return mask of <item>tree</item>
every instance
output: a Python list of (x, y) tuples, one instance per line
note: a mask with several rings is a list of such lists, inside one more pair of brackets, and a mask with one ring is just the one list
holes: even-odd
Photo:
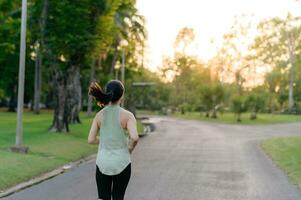
[(294, 83), (295, 85), (294, 76), (294, 65), (296, 65), (296, 55), (300, 54), (300, 49), (296, 47), (300, 44), (301, 39), (300, 32), (301, 25), (300, 27), (301, 17), (294, 17), (290, 14), (284, 19), (277, 17), (273, 18), (262, 21), (258, 26), (258, 30), (259, 34), (255, 39), (254, 45), (253, 43), (252, 48), (256, 52), (256, 56), (265, 64), (269, 65), (273, 68), (278, 67), (282, 67), (288, 69), (289, 73), (288, 109), (291, 110), (293, 105), (294, 95)]
[(277, 92), (280, 90), (281, 86), (281, 82), (283, 82), (283, 76), (280, 71), (279, 68), (274, 68), (273, 70), (265, 75), (265, 84), (264, 84), (266, 88), (269, 93), (269, 108), (270, 112), (274, 113), (275, 109), (275, 105), (277, 100)]
[[(196, 107), (195, 103), (197, 98), (196, 89), (198, 85), (204, 83), (200, 80), (200, 76), (204, 76), (203, 75), (204, 64), (195, 56), (188, 53), (188, 48), (194, 44), (194, 33), (193, 29), (187, 27), (183, 27), (179, 32), (176, 38), (174, 45), (174, 57), (167, 57), (163, 59), (163, 65), (161, 68), (161, 74), (165, 77), (166, 81), (171, 81), (171, 88), (172, 86), (170, 102), (172, 106), (177, 107), (181, 109), (181, 113), (185, 113), (186, 109), (189, 107)], [(203, 80), (207, 80), (208, 76)], [(187, 106), (188, 103), (191, 106)]]
[(236, 120), (237, 122), (241, 122), (242, 121), (241, 118), (241, 114), (246, 111), (245, 101), (244, 97), (240, 95), (235, 95), (234, 97), (233, 95), (232, 102), (232, 110), (235, 114)]
[(265, 101), (265, 96), (261, 95), (263, 94), (258, 94), (254, 92), (252, 92), (247, 96), (246, 101), (246, 107), (249, 108), (250, 112), (251, 112), (250, 119), (253, 120), (257, 119), (257, 115), (258, 111), (262, 110), (264, 109)]
[[(120, 1), (120, 5), (113, 7), (111, 5), (110, 9), (106, 9), (102, 15), (99, 20), (99, 26), (96, 28), (99, 32), (99, 39), (98, 44), (92, 52), (95, 52), (91, 56), (91, 63), (95, 63), (94, 59), (98, 65), (91, 65), (90, 81), (98, 76), (102, 76), (102, 80), (108, 80), (113, 78), (113, 74), (117, 60), (121, 58), (121, 53), (120, 42), (122, 39), (127, 40), (128, 44), (127, 48), (125, 52), (126, 60), (132, 62), (127, 64), (126, 73), (133, 73), (129, 68), (137, 68), (141, 66), (137, 62), (143, 57), (144, 43), (146, 37), (146, 33), (143, 16), (139, 15), (137, 10), (135, 7), (135, 0), (128, 0), (126, 1)], [(99, 75), (94, 74), (97, 66), (101, 66)], [(91, 110), (91, 98), (88, 105), (88, 109)], [(125, 85), (127, 90), (127, 85)]]
[(248, 49), (248, 44), (250, 43), (248, 39), (250, 35), (251, 22), (250, 16), (243, 15), (235, 18), (234, 22), (231, 28), (228, 32), (224, 34), (221, 46), (217, 48), (217, 52), (215, 56), (209, 61), (209, 65), (212, 71), (212, 76), (217, 77), (222, 84), (236, 82), (238, 90), (242, 90), (246, 83), (250, 78), (251, 73), (246, 71), (252, 67), (252, 66), (248, 58), (249, 54)]
[(174, 45), (175, 53), (179, 53), (183, 55), (187, 55), (188, 54), (187, 49), (188, 51), (188, 47), (192, 45), (195, 39), (194, 29), (187, 27), (185, 27), (181, 29), (180, 30), (177, 35)]
[(213, 118), (217, 118), (217, 113), (218, 109), (222, 107), (224, 101), (225, 95), (225, 91), (223, 87), (220, 83), (207, 83), (206, 85), (202, 87), (200, 92), (203, 105), (205, 106), (206, 116), (207, 117), (209, 117), (209, 113), (211, 112), (211, 117)]
[(32, 10), (32, 19), (39, 19), (37, 20), (31, 20), (32, 22), (32, 31), (34, 36), (33, 41), (34, 39), (33, 43), (35, 48), (35, 70), (34, 87), (34, 91), (33, 110), (35, 114), (39, 114), (40, 112), (40, 107), (42, 84), (42, 75), (43, 55), (44, 47), (45, 27), (47, 22), (49, 5), (49, 0), (44, 0), (42, 1), (36, 1), (35, 7)]
[[(49, 8), (47, 22), (45, 29), (45, 58), (49, 64), (48, 68), (53, 86), (52, 89), (55, 95), (55, 109), (53, 122), (49, 130), (60, 132), (69, 130), (68, 124), (71, 122), (80, 122), (79, 117), (79, 113), (81, 105), (81, 95), (80, 72), (84, 67), (83, 65), (91, 51), (95, 50), (105, 39), (100, 34), (99, 25), (104, 21), (101, 17), (104, 12), (104, 5), (110, 3), (107, 9), (111, 9), (116, 10), (121, 3), (118, 1), (104, 1), (98, 2), (87, 0), (72, 2), (68, 0), (61, 1), (49, 2)], [(71, 24), (69, 19), (74, 19)]]

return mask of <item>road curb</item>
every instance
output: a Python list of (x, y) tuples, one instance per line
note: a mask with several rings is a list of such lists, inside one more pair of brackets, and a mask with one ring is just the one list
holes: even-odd
[(141, 135), (143, 136), (150, 132), (154, 132), (156, 128), (156, 123), (157, 123), (161, 121), (159, 120), (160, 121), (152, 119), (151, 117), (145, 116), (141, 116), (140, 118), (141, 122), (144, 126), (145, 127), (143, 133)]
[(68, 163), (62, 166), (51, 171), (38, 176), (33, 178), (29, 180), (18, 184), (14, 186), (3, 191), (0, 191), (0, 198), (3, 198), (8, 196), (14, 193), (37, 184), (54, 177), (67, 171), (83, 163), (91, 162), (92, 161), (96, 158), (96, 154), (94, 154), (80, 159), (76, 161)]

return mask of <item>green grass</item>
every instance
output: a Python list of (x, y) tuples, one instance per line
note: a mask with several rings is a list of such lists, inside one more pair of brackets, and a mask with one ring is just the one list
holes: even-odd
[(143, 132), (144, 128), (143, 124), (139, 121), (137, 121), (137, 129), (140, 136)]
[[(71, 125), (70, 128), (71, 129), (70, 133), (49, 133), (47, 130), (51, 124), (52, 120), (52, 112), (43, 111), (40, 115), (35, 115), (30, 112), (25, 112), (23, 117), (24, 125), (24, 144), (29, 147), (29, 153), (25, 155), (11, 152), (9, 149), (15, 142), (16, 117), (16, 113), (0, 112), (0, 190), (4, 189), (53, 169), (71, 161), (74, 161), (86, 156), (97, 152), (97, 145), (89, 145), (87, 142), (87, 138), (92, 120), (83, 113), (81, 116), (82, 124)], [(143, 131), (143, 125), (138, 121), (138, 131)]]
[(286, 172), (291, 180), (298, 185), (299, 188), (301, 188), (301, 137), (295, 136), (293, 137), (279, 138), (275, 138), (264, 140), (261, 144), (261, 145), (264, 150), (278, 166)]
[(138, 116), (141, 115), (160, 115), (160, 112), (159, 111), (145, 110), (136, 110), (136, 112)]
[[(256, 120), (250, 120), (250, 113), (243, 113), (241, 116), (242, 121), (240, 123), (236, 122), (236, 119), (233, 112), (226, 112), (223, 114), (218, 113), (218, 117), (217, 119), (209, 118), (205, 117), (205, 113), (195, 112), (187, 112), (183, 115), (179, 112), (177, 112), (171, 115), (171, 116), (179, 118), (196, 120), (212, 122), (231, 124), (246, 124), (250, 125), (255, 124), (253, 125), (260, 124), (265, 124), (284, 123), (301, 122), (301, 115), (295, 115), (275, 114), (259, 113)], [(138, 110), (137, 113), (139, 115), (162, 115), (160, 112), (156, 111), (142, 110)]]
[(273, 114), (269, 114), (259, 113), (256, 120), (250, 120), (250, 113), (243, 113), (241, 117), (242, 121), (241, 123), (236, 122), (236, 118), (235, 118), (233, 113), (224, 113), (223, 115), (219, 114), (217, 119), (214, 119), (205, 117), (204, 113), (200, 114), (199, 112), (188, 112), (184, 115), (179, 114), (178, 112), (172, 115), (172, 116), (180, 118), (189, 119), (199, 120), (204, 121), (214, 122), (230, 124), (248, 124), (250, 125), (255, 124), (253, 125), (260, 124), (267, 124), (280, 123), (301, 122), (301, 115), (291, 115)]
[(87, 144), (87, 137), (90, 124), (92, 119), (83, 115), (81, 118), (83, 124), (79, 125), (71, 125), (71, 132), (66, 134), (58, 133), (49, 133), (47, 130), (51, 123), (52, 119), (52, 113), (48, 112), (43, 112), (39, 115), (35, 115), (29, 112), (24, 112), (24, 144), (29, 147), (29, 153), (25, 155), (16, 153), (10, 152), (9, 147), (15, 143), (16, 113), (0, 112), (0, 174), (0, 190), (1, 190), (33, 177), (51, 170), (68, 162), (76, 160), (96, 152), (97, 146)]

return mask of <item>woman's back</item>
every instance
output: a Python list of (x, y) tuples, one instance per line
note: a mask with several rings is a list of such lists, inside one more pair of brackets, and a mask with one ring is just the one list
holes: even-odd
[(124, 148), (128, 149), (127, 142), (127, 137), (126, 133), (122, 127), (121, 128), (121, 123), (120, 118), (121, 110), (120, 106), (116, 105), (107, 105), (102, 111), (101, 116), (100, 114), (101, 120), (100, 136), (101, 140), (100, 140), (102, 148), (111, 149), (117, 149)]
[(100, 132), (100, 143), (96, 163), (102, 173), (109, 175), (114, 175), (120, 173), (130, 162), (130, 154), (128, 148), (128, 137), (122, 125), (122, 121), (126, 120), (121, 120), (121, 116), (122, 108), (118, 105), (107, 105), (100, 113), (100, 125), (101, 123)]

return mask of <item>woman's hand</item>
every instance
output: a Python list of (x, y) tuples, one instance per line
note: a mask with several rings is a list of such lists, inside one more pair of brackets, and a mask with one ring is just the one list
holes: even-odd
[(99, 144), (99, 140), (98, 135), (97, 137), (100, 128), (99, 115), (100, 114), (96, 114), (95, 118), (93, 120), (89, 134), (88, 139), (88, 143), (91, 144)]
[(129, 151), (131, 154), (137, 144), (139, 140), (139, 137), (137, 129), (137, 125), (135, 117), (131, 112), (129, 115), (129, 118), (127, 122), (127, 129), (129, 132), (130, 139), (129, 146)]

